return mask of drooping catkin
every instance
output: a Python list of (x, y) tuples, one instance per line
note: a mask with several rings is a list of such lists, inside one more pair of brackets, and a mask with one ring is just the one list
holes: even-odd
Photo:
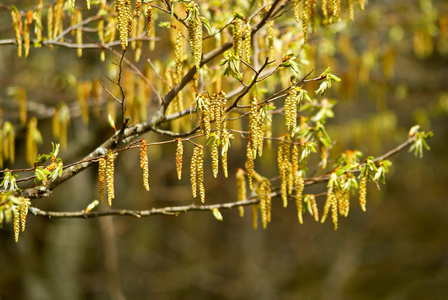
[(199, 146), (195, 146), (193, 152), (192, 159), (191, 157), (190, 172), (190, 179), (192, 190), (192, 194), (195, 199), (197, 195), (197, 167), (199, 152)]
[(202, 57), (202, 22), (200, 16), (198, 4), (194, 3), (193, 4), (190, 10), (191, 15), (189, 19), (188, 26), (189, 38), (190, 42), (190, 46), (194, 61), (194, 64), (196, 68), (196, 72), (199, 73), (200, 68), (200, 64)]
[(175, 140), (177, 141), (176, 152), (175, 157), (176, 169), (178, 180), (181, 180), (182, 171), (183, 155), (183, 146), (182, 139), (179, 138)]
[(270, 183), (268, 179), (264, 179), (261, 184), (260, 189), (260, 209), (261, 213), (262, 223), (264, 229), (266, 228), (271, 219), (271, 190)]
[(254, 168), (254, 161), (252, 148), (249, 146), (250, 142), (249, 140), (248, 145), (246, 151), (246, 155), (247, 157), (245, 165), (247, 175), (248, 179), (249, 185), (250, 190), (253, 190), (253, 179), (252, 175)]
[[(242, 59), (243, 49), (243, 20), (240, 18), (235, 18), (233, 26), (233, 51), (235, 55), (238, 59)], [(239, 60), (238, 60), (234, 63), (236, 63), (236, 68), (239, 68)]]
[(300, 14), (301, 10), (300, 5), (301, 0), (294, 0), (293, 3), (293, 9), (295, 21), (298, 23), (300, 23)]
[(114, 188), (114, 158), (115, 160), (114, 154), (112, 150), (109, 150), (107, 154), (106, 169), (107, 192), (107, 194), (108, 205), (112, 207), (112, 201), (115, 197)]
[(310, 16), (310, 5), (309, 1), (311, 0), (303, 0), (302, 17), (302, 29), (304, 36), (304, 41), (306, 42), (308, 38), (308, 32)]
[(317, 205), (315, 200), (315, 196), (316, 195), (313, 194), (309, 195), (309, 199), (311, 208), (313, 215), (314, 218), (317, 223), (319, 220), (318, 210)]
[[(82, 26), (78, 26), (76, 30), (76, 42), (78, 46), (81, 46), (82, 44)], [(82, 15), (81, 10), (77, 9), (76, 9), (74, 13), (74, 15), (75, 23), (78, 24), (82, 22)], [(80, 47), (77, 48), (77, 53), (78, 57), (81, 57), (82, 55), (82, 48)]]
[(24, 47), (25, 57), (28, 57), (30, 48), (30, 26), (33, 20), (33, 11), (29, 11), (27, 15), (27, 17), (24, 21), (23, 38), (24, 36)]
[[(62, 22), (65, 15), (64, 12), (64, 0), (57, 0), (57, 1), (54, 7), (54, 16), (53, 14), (54, 19), (53, 24), (54, 24), (53, 31), (53, 39), (54, 39), (63, 32), (63, 22)], [(63, 37), (61, 37), (59, 41), (63, 41)]]
[(105, 178), (106, 164), (106, 160), (104, 157), (100, 157), (98, 161), (98, 187), (100, 202), (103, 202), (104, 198)]
[(271, 61), (275, 60), (275, 56), (274, 37), (274, 20), (272, 20), (267, 23), (267, 37), (268, 55), (269, 61)]
[(130, 0), (116, 0), (115, 5), (115, 10), (117, 15), (118, 23), (118, 29), (120, 41), (121, 46), (124, 51), (127, 48), (128, 44), (128, 40), (130, 28), (129, 29), (130, 22), (132, 25), (132, 18), (130, 4)]
[(152, 6), (150, 5), (148, 5), (146, 9), (146, 28), (147, 32), (146, 33), (149, 38), (151, 35), (153, 19), (152, 16)]
[(366, 189), (367, 179), (366, 177), (362, 177), (359, 182), (359, 198), (361, 209), (364, 211), (366, 211)]
[[(240, 168), (239, 168), (236, 173), (237, 193), (238, 202), (239, 201), (246, 201), (247, 199), (246, 181), (245, 176), (245, 171)], [(242, 218), (244, 215), (244, 208), (241, 206), (239, 206), (239, 213)]]
[(203, 169), (204, 163), (204, 148), (203, 146), (199, 146), (198, 156), (197, 161), (197, 183), (199, 191), (201, 202), (204, 203), (205, 201), (205, 197), (204, 178), (204, 167)]
[(143, 172), (143, 184), (146, 190), (148, 191), (150, 190), (149, 181), (149, 165), (148, 161), (147, 144), (146, 140), (143, 137), (140, 143), (140, 167), (142, 168)]
[(218, 144), (218, 140), (216, 139), (215, 138), (211, 145), (211, 154), (212, 166), (212, 170), (214, 178), (217, 178), (218, 173), (219, 169), (219, 157)]
[(36, 35), (36, 40), (39, 42), (34, 45), (39, 48), (41, 47), (42, 33), (42, 16), (43, 0), (39, 0), (38, 2), (36, 11), (34, 15), (35, 21), (34, 31)]
[(53, 25), (54, 27), (53, 20), (53, 14), (54, 16), (53, 6), (50, 5), (47, 12), (47, 31), (48, 39), (51, 40), (53, 39), (53, 32), (54, 30)]
[(244, 59), (246, 63), (250, 64), (251, 60), (252, 39), (251, 35), (252, 33), (252, 29), (250, 25), (250, 21), (247, 21), (246, 25), (245, 23), (244, 34), (243, 46), (244, 50), (244, 55), (243, 59)]
[(13, 222), (14, 232), (15, 242), (18, 242), (19, 238), (20, 228), (20, 217), (19, 206), (15, 206), (13, 209), (13, 217), (14, 221)]
[(285, 113), (285, 121), (287, 129), (291, 132), (291, 136), (293, 137), (296, 131), (297, 125), (297, 120), (298, 102), (299, 98), (297, 89), (293, 86), (288, 93), (288, 95), (285, 101), (284, 109)]
[(22, 19), (19, 11), (12, 9), (14, 10), (11, 10), (12, 23), (18, 49), (17, 52), (19, 57), (23, 56), (22, 55), (22, 36), (21, 38), (22, 31)]

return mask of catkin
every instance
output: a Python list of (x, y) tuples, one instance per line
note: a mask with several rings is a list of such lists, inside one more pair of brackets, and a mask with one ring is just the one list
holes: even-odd
[(310, 5), (309, 1), (311, 0), (303, 0), (302, 17), (302, 29), (304, 36), (304, 41), (306, 42), (308, 38), (308, 31), (310, 16)]
[(107, 154), (106, 170), (107, 190), (107, 195), (108, 205), (112, 207), (112, 201), (115, 197), (114, 188), (114, 154), (112, 150), (109, 150)]
[(130, 1), (128, 0), (116, 0), (115, 4), (115, 8), (117, 16), (118, 22), (118, 29), (121, 47), (124, 51), (127, 48), (128, 44), (128, 40), (130, 28), (129, 27), (129, 22), (133, 23), (132, 22), (132, 17), (130, 13)]
[(275, 56), (274, 39), (274, 20), (272, 20), (267, 23), (267, 35), (268, 53), (268, 57), (270, 61), (275, 60)]
[(348, 0), (349, 12), (349, 16), (351, 21), (354, 21), (354, 0)]
[(11, 10), (11, 14), (13, 25), (14, 32), (18, 49), (18, 56), (21, 57), (22, 55), (22, 39), (21, 35), (22, 31), (22, 21), (20, 13), (16, 10)]
[(239, 68), (239, 61), (242, 57), (243, 51), (243, 39), (242, 41), (243, 35), (243, 20), (239, 18), (234, 19), (233, 30), (233, 51), (235, 55), (238, 59), (236, 62), (236, 68)]
[(197, 195), (197, 167), (199, 152), (199, 146), (195, 146), (191, 160), (190, 169), (190, 179), (192, 190), (192, 194), (195, 199)]
[[(245, 178), (244, 174), (245, 172), (240, 167), (237, 171), (236, 175), (237, 191), (237, 195), (238, 201), (246, 201), (247, 199), (246, 181)], [(242, 218), (244, 215), (244, 208), (241, 206), (239, 206), (239, 213)]]
[(176, 169), (178, 180), (181, 180), (182, 171), (183, 155), (183, 144), (181, 139), (179, 138), (175, 140), (177, 141), (176, 152), (175, 157)]
[(250, 21), (247, 21), (247, 22), (244, 29), (244, 38), (243, 42), (244, 54), (244, 59), (246, 63), (250, 64), (251, 60), (251, 53), (252, 33), (252, 29), (250, 25)]
[(149, 171), (148, 160), (147, 147), (147, 143), (144, 137), (141, 141), (140, 146), (140, 167), (142, 168), (143, 172), (143, 183), (146, 190), (148, 191), (150, 190), (149, 183)]
[(194, 61), (194, 64), (196, 68), (196, 72), (199, 73), (201, 58), (202, 60), (202, 22), (200, 18), (198, 5), (195, 2), (190, 12), (191, 14), (188, 25), (189, 38), (190, 42), (190, 46)]
[(152, 6), (150, 5), (148, 5), (146, 11), (146, 28), (147, 32), (146, 33), (149, 38), (151, 36), (152, 26)]
[(299, 98), (297, 89), (293, 86), (288, 93), (288, 95), (286, 99), (285, 100), (284, 111), (285, 109), (285, 121), (287, 129), (291, 132), (291, 136), (293, 137), (296, 131), (297, 125), (297, 120), (298, 102)]
[(33, 18), (33, 12), (31, 11), (29, 11), (26, 19), (24, 22), (23, 36), (24, 38), (24, 47), (25, 57), (28, 57), (30, 48), (30, 26), (32, 22)]
[(359, 185), (359, 197), (360, 205), (363, 211), (366, 211), (366, 189), (367, 179), (366, 177), (362, 177), (360, 180)]
[[(81, 46), (82, 44), (82, 26), (78, 26), (76, 30), (76, 41), (77, 45)], [(82, 20), (82, 14), (80, 10), (78, 8), (76, 11), (75, 9), (74, 15), (75, 23), (77, 24), (81, 22)], [(82, 48), (80, 47), (77, 48), (77, 53), (78, 57), (81, 57), (82, 55)]]
[(34, 16), (35, 18), (35, 24), (34, 29), (36, 36), (36, 40), (39, 42), (34, 45), (39, 48), (41, 47), (42, 33), (42, 16), (43, 0), (39, 0), (37, 6), (36, 12)]
[(53, 39), (53, 21), (53, 17), (54, 13), (53, 8), (52, 6), (49, 6), (47, 14), (47, 29), (48, 39), (51, 40)]
[(203, 146), (199, 146), (198, 156), (197, 161), (197, 181), (201, 202), (204, 203), (205, 201), (205, 197), (204, 178), (204, 171), (203, 167), (204, 163), (204, 148)]
[(104, 157), (100, 157), (98, 161), (98, 187), (100, 202), (103, 202), (104, 198), (105, 178), (106, 164), (106, 160)]
[(14, 230), (15, 242), (18, 242), (19, 238), (20, 228), (20, 216), (19, 207), (17, 206), (16, 205), (13, 209), (13, 214), (14, 222), (13, 220)]
[(216, 139), (213, 140), (211, 147), (211, 151), (212, 169), (214, 178), (217, 178), (219, 167), (219, 157), (218, 144)]

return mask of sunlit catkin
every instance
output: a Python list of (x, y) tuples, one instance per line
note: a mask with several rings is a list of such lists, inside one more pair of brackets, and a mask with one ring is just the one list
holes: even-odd
[(359, 3), (361, 10), (364, 10), (365, 6), (365, 1), (363, 0), (359, 0)]
[(218, 173), (219, 169), (219, 158), (218, 143), (216, 139), (212, 142), (211, 147), (211, 154), (212, 166), (212, 170), (214, 178), (217, 178)]
[(303, 225), (303, 195), (304, 185), (304, 181), (303, 177), (302, 172), (298, 172), (298, 173), (295, 185), (296, 189), (296, 203), (298, 214), (298, 219), (301, 225), (302, 223)]
[(23, 56), (22, 55), (22, 35), (21, 37), (22, 31), (22, 21), (20, 13), (16, 10), (12, 9), (14, 10), (11, 10), (12, 23), (18, 49), (17, 52), (19, 57)]
[(248, 145), (246, 151), (246, 155), (247, 157), (245, 165), (247, 175), (249, 183), (249, 186), (250, 190), (253, 190), (253, 180), (252, 175), (254, 168), (254, 163), (253, 152), (250, 146), (249, 147), (250, 142), (248, 142)]
[(112, 201), (115, 197), (114, 188), (114, 154), (112, 150), (109, 150), (107, 154), (106, 171), (107, 191), (107, 195), (108, 205), (112, 207)]
[[(237, 193), (238, 202), (239, 201), (246, 201), (247, 199), (246, 181), (245, 176), (245, 171), (240, 168), (239, 168), (236, 173)], [(244, 208), (241, 206), (239, 206), (239, 213), (242, 218), (244, 215)]]
[(31, 11), (29, 11), (26, 19), (24, 22), (23, 36), (24, 40), (24, 47), (25, 57), (28, 57), (30, 48), (30, 26), (33, 20), (33, 12)]
[[(81, 48), (82, 42), (82, 26), (78, 26), (76, 30), (76, 42), (79, 47), (77, 49), (77, 53), (78, 57), (81, 57), (82, 55), (82, 46)], [(74, 15), (75, 23), (78, 24), (82, 22), (82, 14), (80, 10), (78, 9), (76, 9), (74, 13)]]
[(13, 209), (13, 217), (14, 219), (13, 224), (14, 230), (15, 242), (18, 242), (19, 238), (20, 228), (20, 211), (18, 206), (15, 206)]
[(300, 14), (301, 10), (300, 5), (301, 0), (294, 0), (293, 3), (293, 9), (295, 21), (298, 23), (300, 23), (301, 19), (300, 18)]
[(150, 190), (149, 181), (149, 169), (148, 162), (147, 143), (144, 137), (141, 141), (140, 146), (140, 167), (142, 168), (143, 172), (143, 184), (146, 190), (148, 191)]
[(98, 161), (98, 189), (100, 201), (103, 202), (104, 198), (105, 178), (106, 164), (106, 160), (104, 157), (100, 157)]
[(47, 13), (47, 31), (48, 39), (51, 40), (53, 39), (53, 32), (54, 30), (53, 25), (54, 27), (53, 21), (53, 17), (54, 13), (53, 8), (52, 6), (49, 6)]
[(196, 198), (197, 194), (197, 164), (200, 148), (199, 150), (199, 146), (195, 146), (191, 160), (190, 169), (190, 180), (191, 184), (192, 192), (193, 197)]
[(318, 210), (314, 194), (308, 195), (309, 197), (309, 201), (311, 208), (312, 213), (314, 218), (317, 223), (319, 220)]
[(176, 169), (178, 180), (181, 180), (182, 171), (183, 155), (183, 144), (181, 139), (179, 138), (177, 139), (176, 140), (177, 144), (176, 148), (175, 161), (176, 165)]
[(274, 37), (274, 20), (272, 20), (267, 23), (267, 35), (268, 57), (270, 61), (271, 61), (275, 60), (275, 56)]
[(331, 198), (332, 199), (331, 202), (332, 220), (334, 225), (334, 230), (337, 230), (338, 226), (338, 200), (336, 196), (336, 195), (333, 194)]
[(39, 48), (41, 47), (40, 41), (41, 43), (42, 37), (42, 16), (43, 0), (39, 0), (38, 2), (36, 11), (34, 15), (35, 20), (34, 31), (36, 35), (36, 40), (39, 42), (34, 45)]
[(204, 148), (203, 146), (199, 146), (198, 156), (197, 161), (197, 181), (201, 202), (204, 203), (205, 201), (205, 197), (204, 178), (204, 167), (203, 169), (204, 163)]
[(128, 45), (129, 27), (128, 29), (129, 23), (129, 22), (132, 17), (130, 14), (130, 1), (128, 0), (116, 0), (115, 5), (115, 10), (117, 15), (118, 23), (118, 29), (121, 47), (124, 51), (127, 47)]
[(249, 64), (251, 61), (251, 57), (252, 39), (251, 35), (252, 33), (252, 29), (250, 25), (250, 21), (247, 21), (247, 22), (244, 29), (244, 36), (243, 45), (244, 53), (243, 60), (245, 60), (245, 62)]
[(146, 33), (149, 38), (151, 36), (152, 26), (153, 21), (152, 18), (152, 6), (150, 5), (148, 5), (146, 9), (146, 28), (147, 32)]
[(366, 189), (367, 179), (366, 177), (362, 177), (359, 182), (359, 198), (361, 209), (364, 211), (366, 211)]
[(308, 38), (308, 31), (310, 16), (310, 0), (303, 0), (302, 17), (302, 29), (304, 36), (304, 41), (306, 42)]
[[(54, 39), (63, 32), (63, 28), (64, 8), (64, 0), (57, 0), (57, 1), (54, 7), (54, 18), (53, 25), (54, 23), (53, 33), (53, 37)], [(63, 41), (63, 36), (59, 40)]]
[(354, 19), (354, 0), (348, 0), (349, 12), (349, 16), (351, 21), (355, 20)]
[(188, 25), (188, 29), (190, 44), (190, 46), (194, 61), (194, 64), (196, 68), (196, 72), (199, 73), (201, 59), (202, 57), (202, 22), (200, 18), (199, 9), (198, 4), (194, 3), (190, 11), (191, 16), (190, 16)]
[(296, 131), (297, 123), (298, 99), (299, 100), (298, 96), (298, 92), (296, 88), (293, 86), (288, 93), (288, 95), (285, 101), (284, 109), (285, 113), (285, 121), (287, 129), (291, 132), (291, 136), (293, 137)]
[(261, 184), (260, 189), (260, 209), (261, 213), (262, 223), (264, 230), (267, 226), (267, 223), (269, 223), (271, 218), (271, 190), (270, 183), (268, 179), (264, 179)]
[[(243, 20), (239, 18), (235, 18), (233, 26), (233, 51), (235, 55), (238, 59), (242, 59), (243, 49), (243, 39), (242, 41), (243, 35)], [(239, 61), (236, 61), (236, 68), (240, 67), (239, 66)]]

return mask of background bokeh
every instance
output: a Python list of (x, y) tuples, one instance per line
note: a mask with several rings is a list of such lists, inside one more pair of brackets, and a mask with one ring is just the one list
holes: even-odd
[[(337, 141), (333, 152), (355, 148), (367, 155), (378, 156), (405, 140), (410, 127), (419, 123), (422, 130), (432, 130), (435, 135), (429, 142), (431, 149), (420, 159), (404, 150), (392, 158), (393, 167), (380, 191), (373, 184), (368, 186), (367, 213), (354, 204), (347, 219), (340, 219), (339, 229), (334, 232), (332, 223), (319, 224), (307, 215), (303, 226), (298, 223), (294, 207), (282, 208), (279, 199), (274, 199), (272, 221), (266, 229), (253, 230), (249, 207), (244, 218), (240, 218), (236, 209), (222, 212), (224, 221), (219, 223), (210, 212), (192, 212), (176, 216), (157, 216), (140, 219), (129, 217), (108, 217), (96, 219), (65, 219), (49, 220), (29, 215), (26, 230), (15, 244), (11, 224), (5, 224), (0, 231), (0, 299), (144, 299), (448, 299), (448, 142), (448, 4), (444, 1), (409, 1), (391, 0), (368, 3), (364, 12), (356, 11), (355, 22), (345, 22), (321, 29), (310, 40), (309, 59), (317, 77), (328, 65), (343, 81), (335, 85), (332, 96), (339, 101), (335, 108), (335, 118), (327, 122), (329, 134)], [(77, 96), (72, 80), (88, 80), (110, 74), (113, 57), (101, 64), (95, 51), (85, 51), (82, 59), (77, 59), (75, 51), (62, 48), (32, 50), (28, 59), (17, 58), (15, 46), (0, 46), (0, 102), (3, 120), (18, 120), (18, 107), (10, 92), (13, 86), (25, 87), (31, 104), (29, 113), (39, 117), (39, 127), (45, 139), (38, 152), (51, 152), (51, 118), (40, 105), (52, 106), (62, 101), (74, 105)], [(150, 147), (151, 192), (145, 192), (141, 182), (137, 150), (121, 155), (117, 162), (115, 208), (135, 209), (192, 204), (187, 175), (179, 183), (175, 177), (173, 144), (162, 148)], [(57, 188), (51, 198), (33, 201), (33, 205), (45, 210), (74, 211), (83, 209), (97, 196), (96, 169), (89, 169)], [(105, 120), (93, 118), (87, 126), (75, 114), (72, 118), (67, 149), (61, 152), (64, 162), (73, 162), (91, 151), (113, 132)], [(213, 180), (210, 169), (206, 169), (207, 203), (218, 203), (236, 199), (235, 183), (232, 177), (228, 180)], [(7, 168), (25, 166), (25, 130), (18, 127), (17, 162)], [(229, 155), (230, 175), (244, 164), (245, 151), (234, 146)], [(9, 11), (0, 8), (0, 39), (12, 38)], [(152, 58), (163, 54), (164, 48), (142, 54)], [(276, 161), (263, 160), (266, 169)], [(312, 186), (308, 191), (317, 191), (324, 186)], [(156, 139), (155, 134), (148, 134), (147, 140)]]

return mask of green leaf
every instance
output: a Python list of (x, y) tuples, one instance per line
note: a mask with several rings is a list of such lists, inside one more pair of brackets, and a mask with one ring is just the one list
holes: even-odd
[(223, 219), (222, 215), (219, 210), (220, 209), (214, 208), (212, 210), (213, 215), (215, 218), (216, 219), (220, 221), (223, 221)]

